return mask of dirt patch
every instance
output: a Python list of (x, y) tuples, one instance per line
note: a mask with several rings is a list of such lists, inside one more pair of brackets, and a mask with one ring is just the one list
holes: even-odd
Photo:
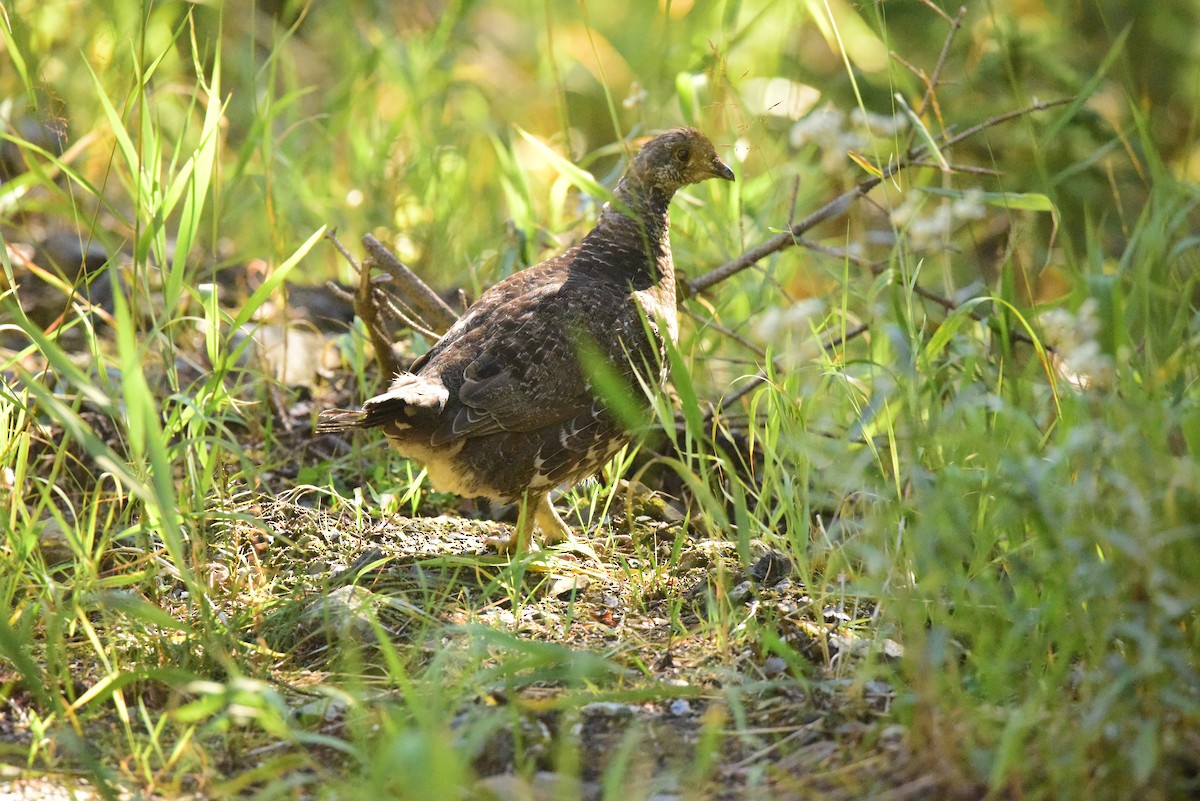
[[(563, 547), (514, 561), (488, 552), (485, 540), (508, 533), (505, 524), (446, 516), (432, 518), (380, 517), (322, 509), (324, 493), (298, 491), (258, 507), (254, 525), (244, 511), (232, 515), (223, 537), (230, 542), (270, 542), (255, 555), (279, 591), (280, 602), (253, 635), (281, 658), (272, 669), (281, 684), (298, 684), (305, 673), (336, 671), (349, 657), (367, 673), (383, 664), (380, 647), (419, 653), (422, 665), (478, 660), (495, 673), (455, 710), (451, 729), (463, 733), (472, 769), (498, 797), (518, 797), (551, 780), (562, 740), (577, 746), (581, 797), (598, 797), (600, 782), (615, 760), (625, 760), (624, 775), (641, 786), (658, 787), (656, 798), (674, 798), (699, 775), (710, 775), (715, 798), (757, 797), (766, 790), (784, 797), (860, 798), (866, 789), (893, 788), (896, 798), (921, 797), (933, 780), (911, 783), (904, 729), (889, 714), (895, 692), (887, 682), (855, 678), (862, 659), (892, 659), (894, 642), (879, 646), (861, 624), (871, 610), (823, 607), (808, 596), (784, 554), (756, 543), (756, 561), (742, 568), (732, 543), (697, 540), (677, 523), (620, 534), (604, 527), (588, 544), (596, 559)], [(340, 711), (325, 704), (313, 718), (315, 727), (335, 737), (343, 724)], [(774, 635), (788, 648), (770, 647)], [(732, 629), (712, 622), (734, 620)]]

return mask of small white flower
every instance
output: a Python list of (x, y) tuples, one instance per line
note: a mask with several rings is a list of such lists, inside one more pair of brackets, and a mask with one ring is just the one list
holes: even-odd
[(792, 147), (798, 149), (810, 143), (814, 143), (823, 148), (837, 141), (842, 132), (846, 118), (844, 112), (833, 106), (824, 106), (793, 124), (789, 137), (789, 141)]
[(1042, 340), (1054, 350), (1052, 361), (1061, 377), (1077, 390), (1111, 388), (1115, 379), (1115, 368), (1113, 358), (1104, 351), (1096, 338), (1100, 334), (1099, 304), (1093, 297), (1083, 302), (1074, 314), (1063, 308), (1055, 308), (1042, 313), (1038, 319), (1042, 332)]
[(786, 366), (796, 366), (813, 358), (805, 344), (813, 340), (813, 321), (826, 314), (826, 302), (821, 298), (811, 297), (801, 300), (787, 308), (771, 307), (761, 314), (754, 326), (755, 333), (759, 341), (773, 347), (776, 356), (781, 358)]
[(909, 197), (902, 203), (891, 211), (889, 217), (893, 226), (903, 229), (913, 220), (919, 208), (919, 204), (915, 194)]
[(648, 91), (643, 88), (638, 81), (633, 81), (630, 86), (629, 93), (622, 103), (623, 107), (627, 109), (632, 109), (644, 102), (648, 97)]
[(750, 142), (742, 136), (735, 141), (733, 149), (734, 159), (740, 163), (744, 163), (750, 152), (751, 148)]
[(852, 124), (867, 131), (870, 135), (879, 138), (890, 138), (907, 129), (909, 124), (909, 118), (902, 114), (888, 115), (880, 114), (856, 108), (852, 111), (850, 119)]
[(914, 248), (922, 249), (935, 245), (940, 245), (948, 239), (952, 229), (952, 216), (948, 204), (939, 204), (933, 208), (933, 212), (923, 217), (917, 217), (910, 222), (907, 229), (908, 237)]
[(1076, 314), (1081, 332), (1088, 338), (1094, 338), (1100, 333), (1101, 327), (1099, 316), (1099, 303), (1095, 298), (1089, 297), (1082, 302)]
[(970, 189), (962, 196), (954, 201), (951, 207), (951, 213), (955, 220), (970, 221), (982, 219), (985, 215), (985, 208), (982, 198), (982, 191), (977, 189)]
[(761, 313), (755, 324), (756, 335), (759, 340), (765, 342), (772, 342), (776, 340), (780, 330), (783, 313), (778, 307), (770, 307)]

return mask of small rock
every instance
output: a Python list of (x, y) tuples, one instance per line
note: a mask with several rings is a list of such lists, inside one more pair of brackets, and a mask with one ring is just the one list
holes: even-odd
[(902, 745), (907, 735), (907, 729), (904, 725), (898, 724), (891, 724), (883, 728), (879, 735), (880, 742), (885, 748), (894, 749)]
[(299, 725), (306, 727), (332, 723), (344, 718), (348, 705), (345, 700), (332, 698), (320, 698), (296, 707), (292, 712), (292, 716)]
[(46, 565), (50, 567), (72, 563), (75, 559), (75, 550), (56, 518), (47, 518), (39, 524), (37, 535), (37, 544)]
[(690, 703), (687, 699), (676, 699), (670, 704), (669, 709), (670, 714), (679, 717), (689, 715), (692, 710)]
[(839, 607), (834, 607), (830, 606), (823, 609), (822, 614), (827, 621), (833, 621), (848, 622), (852, 620), (852, 617)]
[(549, 590), (548, 595), (560, 601), (571, 601), (582, 595), (591, 582), (587, 576), (581, 575), (560, 576), (555, 579)]
[(361, 586), (348, 585), (336, 589), (326, 595), (316, 596), (307, 606), (296, 621), (296, 626), (301, 637), (325, 635), (328, 639), (348, 639), (363, 645), (372, 645), (377, 641), (372, 623), (374, 612), (379, 603), (374, 593)]
[(625, 718), (632, 717), (636, 712), (636, 708), (630, 705), (613, 702), (593, 702), (582, 707), (581, 712), (585, 717), (594, 717)]
[(789, 668), (787, 661), (780, 657), (774, 655), (769, 657), (764, 661), (762, 671), (765, 677), (772, 678), (784, 675), (788, 672)]
[(56, 231), (48, 235), (39, 243), (37, 260), (40, 264), (55, 269), (66, 279), (73, 282), (78, 281), (81, 277), (93, 275), (109, 261), (108, 252), (100, 242), (89, 237), (86, 232), (66, 231)]
[(794, 567), (790, 558), (781, 551), (773, 549), (762, 555), (749, 570), (750, 576), (759, 583), (768, 586), (776, 584), (793, 571)]
[(730, 599), (735, 602), (741, 602), (750, 595), (752, 586), (750, 580), (745, 580), (730, 590), (729, 595)]
[(506, 773), (487, 777), (476, 782), (476, 792), (471, 797), (493, 801), (555, 801), (562, 798), (577, 798), (589, 801), (599, 796), (599, 786), (592, 783), (582, 783), (574, 777), (547, 771), (539, 771), (529, 779), (513, 774)]

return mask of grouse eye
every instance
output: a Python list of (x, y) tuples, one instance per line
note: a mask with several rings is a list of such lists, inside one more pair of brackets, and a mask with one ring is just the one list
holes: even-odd
[(677, 149), (674, 154), (677, 161), (685, 165), (689, 160), (690, 156), (690, 150), (685, 146)]

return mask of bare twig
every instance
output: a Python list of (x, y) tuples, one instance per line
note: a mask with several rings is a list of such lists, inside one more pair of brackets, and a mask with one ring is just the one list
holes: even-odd
[[(919, 148), (905, 157), (882, 168), (880, 176), (872, 176), (830, 201), (813, 213), (756, 247), (705, 274), (682, 283), (681, 288), (685, 297), (696, 295), (752, 265), (771, 254), (800, 243), (801, 235), (819, 224), (839, 215), (885, 180), (914, 165), (923, 154)], [(1061, 98), (1051, 101), (1035, 102), (1023, 108), (990, 118), (955, 135), (942, 139), (939, 147), (946, 149), (984, 130), (1026, 115), (1069, 103), (1074, 98)]]
[[(916, 110), (917, 116), (923, 116), (927, 110), (931, 102), (936, 104), (935, 89), (940, 82), (942, 73), (948, 57), (951, 44), (960, 28), (967, 12), (965, 6), (961, 6), (953, 19), (949, 20), (950, 28), (944, 41), (943, 46), (921, 102)], [(941, 124), (940, 113), (938, 115)]]
[[(896, 162), (883, 170), (881, 176), (869, 178), (799, 222), (739, 257), (692, 281), (686, 282), (685, 291), (690, 294), (696, 294), (760, 260), (771, 253), (795, 245), (836, 257), (866, 268), (877, 276), (887, 267), (841, 250), (828, 247), (801, 238), (800, 234), (845, 210), (854, 201), (864, 196), (877, 185), (905, 168), (917, 166), (933, 166), (917, 160), (919, 151), (909, 153), (909, 159)], [(1025, 108), (994, 117), (943, 141), (940, 146), (947, 148), (983, 130), (1021, 116), (1071, 102), (1071, 97), (1036, 103)], [(718, 410), (733, 405), (767, 380), (766, 369), (760, 369), (756, 374), (746, 379), (736, 391), (727, 395), (705, 415), (706, 423), (711, 424)], [(828, 353), (869, 330), (869, 324), (863, 323), (824, 344), (823, 349)], [(914, 293), (952, 312), (960, 307), (956, 302), (917, 285), (912, 285)], [(1033, 340), (1017, 332), (1012, 333), (1013, 338), (1028, 343)], [(734, 339), (748, 346), (753, 345), (735, 334)], [(777, 372), (780, 368), (779, 361), (774, 361), (771, 366)], [(971, 318), (980, 321), (981, 315), (972, 311)]]
[(326, 281), (326, 287), (335, 297), (348, 302), (353, 303), (355, 297), (354, 293), (349, 292), (344, 289), (334, 281)]
[[(953, 163), (949, 163), (948, 166), (950, 171), (954, 173), (974, 175), (985, 177), (998, 177), (1002, 174), (999, 171), (987, 168)], [(908, 168), (929, 168), (942, 170), (943, 166), (941, 163), (918, 160), (908, 162)]]
[[(423, 324), (408, 307), (399, 300), (381, 289), (376, 288), (376, 302), (380, 308), (385, 313), (402, 328), (407, 328), (421, 335), (432, 342), (439, 340), (443, 332), (434, 331)], [(376, 279), (377, 283), (382, 283), (391, 276), (381, 276)]]
[[(365, 235), (362, 240), (368, 255), (360, 266), (332, 232), (326, 236), (359, 276), (357, 289), (352, 295), (331, 282), (327, 285), (335, 295), (352, 301), (357, 315), (364, 323), (376, 352), (376, 357), (384, 374), (395, 374), (400, 370), (392, 350), (392, 332), (380, 317), (387, 316), (394, 322), (436, 341), (457, 319), (457, 314), (434, 292), (372, 235)], [(383, 284), (393, 284), (395, 293), (386, 290)], [(385, 275), (373, 276), (375, 270), (382, 270)]]
[(458, 319), (458, 314), (435, 292), (372, 235), (363, 235), (362, 242), (369, 255), (366, 264), (370, 267), (378, 267), (392, 276), (402, 300), (423, 323), (426, 328), (441, 334), (450, 328)]
[(794, 178), (789, 207), (788, 219), (794, 219), (795, 217), (798, 198), (798, 192), (800, 185), (800, 179), (798, 175)]
[(356, 312), (363, 321), (372, 341), (381, 370), (389, 377), (399, 374), (399, 367), (393, 351), (390, 333), (383, 326), (379, 318), (379, 306), (375, 299), (371, 277), (371, 258), (368, 256), (359, 272), (359, 282), (354, 303)]
[(1046, 110), (1073, 102), (1077, 98), (1071, 97), (1066, 97), (1048, 101), (1036, 101), (1022, 108), (1002, 114), (981, 122), (945, 140), (942, 144), (943, 148), (948, 148), (982, 131), (1000, 124), (1037, 112)]
[[(908, 158), (889, 165), (881, 171), (881, 175), (867, 179), (784, 231), (727, 263), (694, 280), (683, 283), (686, 295), (695, 295), (748, 267), (770, 254), (795, 245), (837, 256), (867, 267), (876, 275), (885, 268), (868, 260), (802, 239), (801, 234), (818, 224), (839, 214), (872, 189), (905, 168), (926, 165), (915, 160), (920, 155), (919, 150), (909, 154)], [(1073, 98), (1060, 98), (1052, 101), (1035, 102), (1024, 108), (993, 117), (941, 142), (941, 147), (947, 148), (983, 130), (1025, 115), (1071, 102)], [(717, 409), (731, 406), (768, 379), (765, 369), (760, 369), (757, 373), (744, 381), (738, 390), (723, 397), (718, 405), (706, 415), (706, 422), (711, 423)], [(824, 344), (823, 349), (828, 352), (865, 333), (870, 327), (864, 322)], [(960, 307), (956, 302), (913, 284), (914, 293), (952, 312)], [(1013, 338), (1029, 343), (1031, 339), (1014, 331)], [(972, 311), (971, 318), (981, 320), (980, 316)], [(772, 367), (778, 371), (780, 365), (773, 362)]]
[(897, 162), (884, 169), (882, 177), (871, 177), (826, 204), (789, 228), (723, 265), (697, 278), (683, 282), (681, 286), (685, 297), (696, 295), (752, 265), (769, 255), (798, 243), (801, 235), (822, 222), (838, 216), (848, 209), (857, 199), (864, 196), (886, 179), (892, 176), (902, 168), (902, 162)]
[(329, 240), (357, 274), (362, 270), (351, 253), (345, 247), (336, 236), (336, 229), (332, 228), (326, 232), (325, 238)]
[[(943, 10), (930, 0), (922, 0), (923, 4), (937, 15), (943, 18), (948, 23), (952, 22), (951, 18)], [(960, 9), (960, 14), (963, 13), (963, 9)]]

